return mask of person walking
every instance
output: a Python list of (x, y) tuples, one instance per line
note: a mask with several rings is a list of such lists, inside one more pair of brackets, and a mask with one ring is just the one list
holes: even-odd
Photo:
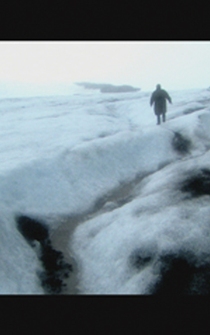
[(171, 102), (172, 104), (172, 100), (168, 93), (164, 90), (162, 89), (160, 84), (159, 83), (156, 87), (156, 90), (152, 93), (150, 101), (150, 105), (152, 106), (154, 102), (154, 110), (155, 114), (157, 117), (157, 124), (160, 125), (161, 123), (161, 114), (162, 116), (162, 121), (164, 122), (166, 121), (166, 117), (165, 115), (167, 110), (166, 105), (166, 100), (168, 100), (170, 104)]

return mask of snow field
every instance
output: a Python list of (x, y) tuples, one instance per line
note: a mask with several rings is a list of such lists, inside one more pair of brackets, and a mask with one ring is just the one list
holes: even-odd
[[(34, 251), (17, 231), (14, 215), (19, 213), (42, 218), (53, 232), (63, 224), (61, 218), (84, 217), (69, 239), (69, 254), (74, 257), (78, 266), (78, 280), (80, 293), (89, 294), (149, 294), (160, 276), (159, 260), (161, 256), (186, 250), (194, 254), (197, 264), (209, 261), (209, 195), (193, 198), (181, 191), (181, 186), (188, 176), (203, 168), (210, 168), (209, 145), (209, 131), (210, 121), (208, 92), (201, 90), (190, 92), (179, 92), (172, 94), (173, 105), (168, 106), (167, 122), (159, 127), (156, 126), (156, 119), (149, 105), (149, 93), (138, 93), (114, 95), (104, 95), (98, 93), (68, 97), (34, 98), (24, 99), (6, 99), (0, 102), (0, 113), (2, 120), (0, 152), (2, 160), (0, 179), (1, 227), (0, 245), (2, 257), (0, 263), (0, 288), (2, 293), (23, 294), (44, 293), (36, 276), (41, 266)], [(173, 147), (174, 133), (178, 133), (190, 141), (189, 152), (183, 154)], [(122, 190), (124, 185), (124, 203), (119, 203), (116, 190)], [(96, 206), (102, 198), (101, 208)]]

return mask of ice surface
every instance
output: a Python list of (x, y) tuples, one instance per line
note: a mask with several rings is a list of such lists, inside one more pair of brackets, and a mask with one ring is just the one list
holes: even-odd
[[(1, 231), (0, 294), (44, 294), (38, 275), (42, 269), (37, 253), (26, 241), (16, 227), (15, 217), (17, 213), (39, 218), (48, 226), (55, 243), (56, 234), (60, 234), (57, 245), (69, 258), (73, 257), (76, 264), (76, 274), (79, 293), (86, 294), (152, 294), (162, 277), (162, 271), (167, 255), (178, 258), (185, 257), (196, 269), (196, 276), (200, 278), (202, 268), (202, 281), (206, 283), (209, 272), (203, 268), (209, 263), (210, 234), (209, 218), (210, 210), (208, 192), (199, 196), (183, 191), (183, 185), (190, 177), (195, 178), (204, 169), (210, 169), (209, 133), (210, 121), (210, 105), (209, 92), (205, 90), (170, 92), (173, 104), (168, 106), (167, 122), (158, 127), (153, 110), (149, 105), (150, 92), (139, 92), (111, 94), (102, 94), (98, 92), (86, 92), (82, 90), (67, 96), (61, 96), (1, 99), (0, 104), (1, 130), (0, 152), (1, 158), (0, 175)], [(198, 291), (191, 284), (190, 292)], [(62, 235), (62, 227), (67, 236)]]

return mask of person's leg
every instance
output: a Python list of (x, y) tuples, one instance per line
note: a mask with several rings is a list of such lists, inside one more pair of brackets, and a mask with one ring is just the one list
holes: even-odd
[(163, 113), (162, 118), (163, 122), (167, 121), (166, 120), (165, 113)]
[(157, 115), (157, 124), (159, 125), (161, 122), (160, 115)]

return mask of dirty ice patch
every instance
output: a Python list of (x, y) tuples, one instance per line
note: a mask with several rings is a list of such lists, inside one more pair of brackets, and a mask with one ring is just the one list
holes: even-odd
[(170, 120), (165, 124), (160, 127), (162, 127), (177, 134), (190, 143), (191, 154), (195, 156), (199, 154), (204, 153), (209, 146), (209, 130), (208, 126), (210, 122), (210, 113), (207, 109), (205, 110), (200, 110), (192, 114), (188, 115), (183, 115), (182, 117)]

